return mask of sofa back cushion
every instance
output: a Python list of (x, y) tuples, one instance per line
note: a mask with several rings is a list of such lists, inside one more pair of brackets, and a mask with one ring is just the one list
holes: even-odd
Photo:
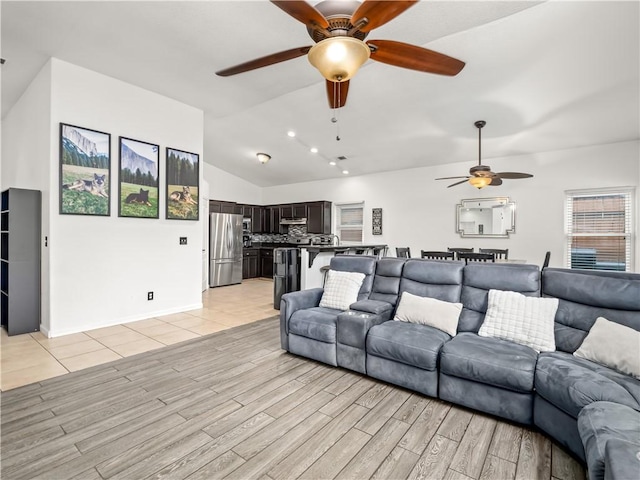
[(605, 271), (599, 271), (553, 268), (545, 268), (542, 275), (542, 296), (559, 298), (559, 305), (555, 319), (556, 349), (572, 354), (581, 344), (598, 317), (602, 317), (640, 331), (640, 274)]
[(477, 333), (484, 320), (488, 302), (488, 293), (490, 289), (518, 292), (526, 296), (540, 296), (540, 271), (538, 265), (511, 264), (471, 263), (464, 267), (464, 271), (461, 298), (463, 305), (463, 310), (460, 317), (458, 327), (458, 332), (472, 332)]
[(365, 276), (358, 295), (358, 300), (368, 299), (371, 292), (376, 265), (376, 257), (359, 255), (336, 255), (330, 259), (330, 269), (339, 271), (363, 273)]
[(434, 298), (443, 301), (455, 303), (460, 302), (460, 298), (462, 283), (462, 274), (464, 267), (464, 262), (414, 259), (410, 259), (405, 262), (400, 281), (400, 294), (405, 291), (417, 296)]
[(385, 257), (378, 260), (372, 286), (372, 290), (369, 299), (374, 300), (387, 302), (395, 307), (398, 301), (400, 284), (400, 280), (406, 259), (391, 257)]

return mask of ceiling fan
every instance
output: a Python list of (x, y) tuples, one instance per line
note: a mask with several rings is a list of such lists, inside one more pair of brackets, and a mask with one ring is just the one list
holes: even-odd
[(474, 125), (478, 128), (478, 137), (479, 141), (478, 154), (478, 165), (471, 167), (468, 176), (444, 177), (435, 180), (456, 179), (464, 179), (448, 186), (448, 188), (464, 183), (468, 181), (473, 186), (480, 189), (488, 185), (494, 186), (498, 186), (502, 184), (502, 179), (520, 179), (534, 177), (531, 174), (515, 172), (502, 172), (498, 173), (492, 172), (490, 166), (481, 164), (481, 130), (486, 124), (485, 120), (475, 121)]
[(349, 86), (349, 80), (363, 63), (369, 58), (386, 64), (429, 73), (453, 76), (461, 71), (465, 63), (449, 56), (417, 46), (390, 40), (374, 40), (364, 41), (370, 31), (385, 24), (415, 4), (418, 0), (365, 0), (361, 3), (355, 0), (326, 0), (319, 3), (314, 7), (304, 1), (290, 0), (279, 1), (271, 0), (272, 3), (306, 26), (307, 30), (315, 45), (295, 48), (269, 55), (218, 71), (217, 75), (225, 77), (249, 71), (296, 58), (308, 54), (308, 60), (326, 77), (326, 87), (330, 108), (339, 108), (345, 105)]

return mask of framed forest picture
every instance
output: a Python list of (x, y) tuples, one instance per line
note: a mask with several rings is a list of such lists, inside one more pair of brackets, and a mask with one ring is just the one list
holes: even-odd
[(167, 147), (166, 152), (166, 219), (195, 220), (199, 220), (199, 158), (198, 154), (183, 151)]
[(110, 134), (67, 124), (60, 123), (60, 214), (110, 216), (110, 161), (111, 157)]
[(119, 148), (120, 152), (119, 159), (119, 217), (152, 218), (159, 218), (159, 146), (154, 144), (123, 137), (119, 137)]

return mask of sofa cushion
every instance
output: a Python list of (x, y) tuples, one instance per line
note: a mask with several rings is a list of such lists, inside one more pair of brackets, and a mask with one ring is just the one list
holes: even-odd
[(423, 325), (393, 321), (389, 321), (379, 325), (372, 327), (367, 335), (366, 348), (367, 354), (373, 355), (431, 371), (436, 370), (438, 362), (438, 355), (442, 345), (451, 338), (448, 334), (434, 328)]
[[(640, 412), (623, 405), (602, 401), (593, 403), (583, 408), (578, 417), (578, 430), (585, 449), (589, 478), (593, 480), (605, 478), (605, 458), (614, 455), (614, 451), (609, 451), (609, 445), (612, 441), (617, 442), (628, 442), (626, 446), (622, 443), (618, 443), (618, 447), (615, 452), (627, 452), (615, 460), (616, 465), (622, 472), (626, 472), (630, 475), (619, 478), (631, 479), (640, 477), (640, 457), (636, 457), (640, 449)], [(624, 447), (631, 445), (630, 451)]]
[(350, 305), (358, 300), (358, 294), (362, 285), (365, 275), (358, 272), (348, 272), (329, 270), (327, 276), (323, 294), (319, 306), (322, 307), (344, 310), (348, 310)]
[(540, 353), (536, 369), (535, 386), (537, 393), (550, 403), (576, 418), (582, 408), (596, 401), (609, 401), (626, 405), (636, 409), (640, 408), (640, 381), (590, 361), (579, 358), (564, 352)]
[(537, 354), (532, 348), (495, 338), (486, 338), (470, 333), (460, 333), (444, 345), (441, 352), (440, 367), (441, 372), (445, 374), (507, 389), (518, 392), (533, 392), (533, 386)]
[(517, 292), (490, 289), (488, 296), (488, 302), (487, 311), (483, 323), (478, 332), (479, 336), (499, 338), (530, 347), (537, 351), (555, 351), (554, 328), (554, 320), (559, 300), (551, 298), (528, 297)]
[(358, 294), (357, 300), (361, 300), (369, 298), (371, 291), (377, 262), (375, 257), (360, 255), (336, 255), (330, 259), (330, 269), (334, 271), (353, 272), (361, 273), (365, 275), (362, 285)]
[(613, 369), (621, 373), (628, 374), (640, 380), (640, 332), (628, 327), (608, 320), (603, 317), (598, 317), (579, 349), (574, 352), (575, 356), (589, 360)]
[(456, 335), (458, 320), (462, 307), (461, 303), (446, 302), (434, 298), (417, 296), (407, 292), (403, 292), (395, 315), (394, 320), (425, 325), (433, 327), (442, 331), (452, 336)]
[(336, 323), (338, 315), (343, 312), (339, 310), (320, 307), (316, 307), (298, 311), (293, 314), (289, 322), (289, 333), (328, 343), (336, 343)]

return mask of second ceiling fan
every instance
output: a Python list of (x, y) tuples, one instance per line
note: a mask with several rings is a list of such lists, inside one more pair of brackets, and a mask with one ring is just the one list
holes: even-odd
[(478, 165), (471, 167), (468, 176), (461, 176), (437, 178), (434, 180), (440, 180), (463, 179), (448, 186), (448, 188), (468, 182), (476, 188), (481, 189), (488, 185), (493, 186), (498, 186), (503, 184), (502, 179), (521, 179), (534, 177), (532, 174), (516, 172), (504, 172), (496, 173), (491, 171), (491, 167), (487, 165), (482, 165), (481, 160), (481, 134), (482, 128), (487, 124), (482, 119), (473, 123), (478, 129)]
[(413, 45), (391, 40), (372, 40), (364, 41), (370, 31), (385, 24), (415, 4), (418, 0), (365, 0), (361, 3), (353, 0), (325, 0), (313, 6), (304, 1), (288, 0), (281, 1), (271, 0), (272, 3), (306, 26), (309, 34), (316, 44), (312, 46), (299, 47), (265, 56), (216, 72), (220, 76), (230, 76), (286, 61), (308, 54), (309, 61), (321, 72), (326, 79), (327, 92), (330, 108), (339, 108), (345, 105), (349, 86), (349, 80), (363, 63), (369, 58), (386, 64), (429, 73), (453, 76), (459, 73), (466, 64), (461, 61), (437, 52)]

